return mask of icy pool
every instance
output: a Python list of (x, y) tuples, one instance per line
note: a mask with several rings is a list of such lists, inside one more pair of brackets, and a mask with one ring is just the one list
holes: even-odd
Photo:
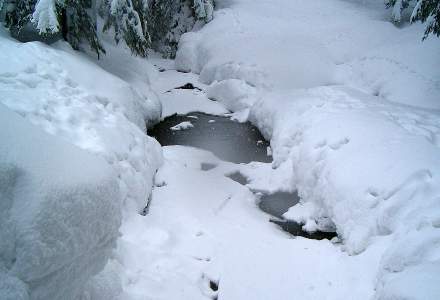
[[(149, 135), (155, 137), (162, 146), (175, 145), (182, 145), (195, 147), (210, 151), (223, 160), (238, 163), (248, 163), (252, 161), (271, 162), (272, 158), (267, 153), (269, 144), (263, 137), (257, 128), (249, 122), (240, 123), (225, 116), (216, 116), (198, 112), (182, 115), (173, 115), (166, 118), (148, 131)], [(194, 127), (186, 126), (177, 126), (180, 124), (188, 125), (187, 121)], [(181, 128), (181, 130), (175, 130), (175, 128)]]

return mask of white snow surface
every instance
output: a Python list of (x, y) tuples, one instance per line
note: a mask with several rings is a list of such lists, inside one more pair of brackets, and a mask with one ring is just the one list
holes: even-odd
[[(151, 83), (151, 87), (157, 94), (162, 106), (162, 118), (170, 116), (174, 114), (186, 114), (192, 112), (202, 112), (214, 115), (223, 115), (230, 112), (220, 103), (209, 100), (206, 91), (207, 86), (198, 80), (198, 75), (191, 73), (185, 73), (177, 72), (173, 67), (173, 61), (160, 59), (154, 57), (149, 59), (158, 66), (164, 70), (157, 75)], [(193, 85), (196, 89), (180, 89), (183, 86), (188, 83)]]
[(225, 104), (228, 109), (242, 111), (270, 139), (274, 157), (273, 168), (292, 168), (291, 187), (297, 189), (302, 199), (300, 205), (294, 207), (284, 216), (304, 223), (307, 230), (335, 228), (343, 241), (343, 249), (352, 255), (361, 255), (382, 241), (385, 246), (373, 255), (378, 264), (366, 264), (364, 268), (375, 272), (374, 294), (360, 298), (393, 299), (440, 299), (438, 287), (440, 255), (440, 80), (439, 39), (430, 38), (422, 43), (423, 26), (418, 24), (401, 28), (394, 27), (380, 6), (364, 6), (358, 1), (304, 1), (296, 0), (256, 1), (219, 1), (214, 20), (199, 31), (186, 34), (181, 39), (176, 60), (177, 70), (200, 74), (200, 80), (208, 86), (208, 96)]
[(0, 222), (0, 299), (68, 299), (80, 295), (87, 280), (103, 268), (115, 244), (121, 220), (121, 194), (119, 190), (115, 172), (104, 159), (72, 145), (59, 138), (51, 136), (0, 104), (0, 141), (0, 195), (1, 199)]
[[(119, 235), (119, 226), (143, 209), (150, 194), (155, 172), (163, 161), (159, 143), (145, 135), (146, 124), (160, 120), (161, 110), (159, 99), (149, 89), (148, 76), (156, 76), (154, 68), (146, 61), (130, 56), (128, 49), (106, 45), (107, 55), (97, 66), (96, 59), (71, 49), (66, 43), (60, 42), (51, 47), (37, 42), (21, 44), (8, 37), (8, 33), (0, 28), (0, 99), (2, 123), (0, 153), (0, 193), (2, 201), (1, 222), (0, 299), (75, 299), (80, 296), (93, 299), (110, 299), (122, 291), (119, 268), (124, 268), (120, 260), (110, 259), (119, 255), (112, 253)], [(103, 272), (91, 278), (104, 268)]]
[[(288, 187), (289, 172), (272, 169), (270, 164), (265, 163), (235, 164), (223, 162), (208, 152), (190, 147), (176, 146), (163, 147), (165, 162), (156, 175), (149, 215), (131, 220), (119, 245), (124, 257), (124, 264), (129, 267), (128, 281), (124, 283), (125, 297), (137, 299), (207, 299), (215, 297), (228, 300), (251, 299), (367, 299), (373, 295), (375, 273), (380, 259), (376, 253), (383, 250), (383, 242), (379, 240), (375, 245), (360, 255), (352, 256), (341, 250), (341, 245), (333, 244), (327, 240), (319, 241), (302, 238), (293, 238), (268, 221), (269, 217), (258, 209), (256, 196), (250, 189), (264, 191)], [(251, 183), (244, 186), (224, 176), (238, 171), (247, 176)], [(201, 170), (202, 163), (209, 163), (217, 166), (209, 171)], [(210, 288), (210, 281), (216, 282), (219, 287), (218, 292)]]

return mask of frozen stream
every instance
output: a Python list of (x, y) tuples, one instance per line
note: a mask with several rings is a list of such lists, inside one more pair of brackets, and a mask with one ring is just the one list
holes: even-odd
[[(198, 112), (194, 112), (183, 115), (175, 114), (166, 118), (148, 131), (149, 135), (156, 138), (162, 146), (181, 145), (199, 148), (210, 151), (222, 160), (237, 163), (261, 162), (268, 163), (272, 161), (270, 154), (270, 144), (266, 141), (257, 128), (249, 122), (240, 123), (226, 116), (219, 116)], [(257, 196), (258, 207), (275, 218), (269, 220), (278, 225), (284, 230), (296, 236), (319, 239), (336, 237), (336, 233), (308, 233), (302, 230), (302, 226), (294, 222), (285, 220), (281, 216), (291, 207), (299, 202), (299, 198), (296, 192), (283, 192), (263, 193), (259, 192)], [(248, 179), (238, 171), (226, 176), (243, 185), (247, 184)], [(207, 171), (215, 168), (216, 164), (202, 163), (201, 169)]]
[[(125, 224), (123, 239), (120, 246), (126, 253), (124, 263), (130, 271), (124, 290), (136, 299), (215, 299), (224, 300), (257, 299), (263, 300), (284, 298), (295, 299), (342, 299), (351, 292), (354, 297), (367, 294), (372, 290), (371, 285), (365, 284), (357, 258), (352, 258), (342, 251), (339, 243), (333, 243), (327, 239), (317, 240), (289, 234), (282, 230), (287, 223), (276, 225), (282, 214), (299, 200), (295, 193), (288, 189), (291, 185), (291, 168), (272, 168), (271, 158), (268, 154), (268, 143), (251, 124), (232, 121), (230, 113), (220, 103), (209, 100), (203, 90), (207, 87), (198, 81), (197, 75), (167, 70), (162, 72), (155, 88), (159, 95), (163, 106), (163, 121), (149, 131), (162, 145), (164, 160), (163, 164), (156, 174), (148, 214), (134, 219)], [(200, 89), (174, 89), (191, 83)]]

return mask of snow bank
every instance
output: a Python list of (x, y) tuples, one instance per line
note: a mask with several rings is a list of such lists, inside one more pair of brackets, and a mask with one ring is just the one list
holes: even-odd
[(5, 299), (71, 299), (79, 295), (88, 279), (102, 269), (108, 258), (116, 240), (121, 219), (121, 198), (114, 171), (103, 159), (78, 148), (58, 138), (49, 135), (0, 104), (0, 141), (0, 195), (1, 199), (0, 236), (0, 298)]
[(143, 207), (150, 191), (151, 184), (144, 184), (152, 181), (154, 167), (160, 163), (160, 158), (158, 144), (152, 139), (146, 137), (144, 131), (146, 126), (145, 120), (152, 122), (160, 119), (160, 104), (149, 99), (143, 92), (112, 74), (104, 71), (86, 56), (73, 51), (64, 44), (60, 44), (57, 50), (37, 42), (21, 44), (0, 35), (0, 60), (2, 64), (0, 76), (1, 102), (35, 124), (44, 128), (47, 132), (60, 137), (81, 148), (101, 155), (111, 164), (121, 176), (121, 184), (124, 202), (129, 202), (139, 210)]
[(208, 98), (221, 102), (228, 109), (232, 111), (238, 111), (243, 110), (249, 107), (254, 103), (255, 99), (255, 89), (247, 84), (241, 80), (235, 79), (229, 79), (227, 80), (223, 80), (219, 82), (214, 82), (210, 87), (207, 94)]
[(335, 83), (353, 86), (391, 101), (430, 108), (440, 108), (440, 59), (438, 55), (438, 39), (430, 38), (422, 43), (424, 25), (416, 24), (400, 29), (389, 22), (389, 13), (383, 9), (383, 3), (365, 7), (355, 1), (315, 1), (307, 4), (300, 0), (268, 2), (258, 1), (252, 6), (246, 0), (219, 3), (222, 8), (216, 12), (216, 20), (206, 25), (202, 30), (183, 35), (176, 58), (176, 68), (182, 71), (190, 71), (200, 74), (201, 81), (209, 84), (216, 80), (239, 79), (252, 86), (280, 89), (305, 88)]
[[(440, 109), (440, 65), (438, 40), (433, 39), (420, 43), (424, 28), (417, 25), (399, 29), (384, 19), (384, 12), (355, 3), (340, 1), (291, 1), (279, 0), (270, 2), (237, 0), (232, 2), (224, 2), (213, 21), (198, 32), (187, 34), (182, 38), (176, 61), (177, 69), (199, 73), (202, 81), (209, 85), (210, 97), (224, 102), (231, 110), (250, 110), (249, 117), (271, 141), (274, 160), (273, 167), (283, 170), (288, 163), (293, 169), (291, 185), (298, 189), (303, 202), (286, 213), (286, 217), (302, 222), (308, 230), (335, 229), (343, 240), (345, 250), (353, 255), (368, 250), (379, 241), (389, 246), (373, 255), (381, 261), (377, 272), (376, 299), (402, 298), (433, 299), (440, 297), (437, 286), (440, 254), (439, 232), (440, 208), (440, 112), (431, 108)], [(248, 102), (242, 102), (248, 97), (253, 99)]]
[[(307, 87), (331, 83), (335, 68), (325, 48), (316, 40), (300, 34), (290, 33), (286, 37), (286, 31), (275, 32), (266, 27), (266, 23), (254, 22), (254, 15), (241, 10), (239, 14), (220, 11), (216, 16), (217, 20), (208, 24), (199, 32), (185, 34), (180, 41), (176, 59), (177, 68), (182, 71), (191, 71), (200, 74), (200, 80), (204, 83), (210, 83), (227, 79), (241, 79), (251, 86), (261, 86), (278, 88)], [(255, 34), (243, 34), (246, 30), (246, 23), (252, 23)], [(274, 49), (278, 52), (270, 61), (266, 59)]]
[[(46, 213), (42, 214), (32, 205), (23, 205), (23, 210), (29, 214), (29, 219), (20, 219), (22, 230), (33, 229), (28, 233), (34, 237), (32, 244), (28, 237), (24, 237), (20, 255), (29, 255), (27, 263), (16, 267), (19, 276), (26, 273), (28, 277), (18, 277), (26, 282), (28, 291), (32, 298), (48, 299), (69, 297), (85, 291), (90, 296), (96, 294), (108, 299), (104, 291), (120, 284), (114, 270), (119, 263), (112, 261), (98, 277), (91, 281), (90, 277), (102, 269), (111, 252), (122, 215), (124, 220), (143, 209), (151, 191), (154, 173), (162, 161), (160, 145), (145, 134), (146, 123), (152, 123), (160, 119), (161, 108), (158, 100), (148, 88), (148, 79), (146, 75), (152, 68), (134, 58), (122, 58), (128, 54), (109, 47), (109, 57), (100, 63), (108, 70), (116, 74), (111, 74), (98, 66), (94, 60), (83, 54), (73, 51), (64, 43), (60, 42), (53, 48), (37, 42), (22, 44), (10, 39), (2, 29), (0, 35), (0, 77), (1, 103), (51, 135), (52, 139), (63, 141), (81, 153), (88, 152), (89, 158), (84, 154), (78, 154), (72, 150), (51, 151), (52, 157), (44, 155), (44, 163), (51, 167), (50, 160), (61, 168), (53, 176), (54, 185), (59, 181), (60, 191), (48, 191)], [(75, 239), (67, 235), (66, 239), (70, 238), (72, 245), (60, 243), (48, 252), (39, 238), (41, 227), (57, 235), (50, 238), (50, 244), (59, 240), (64, 241), (64, 226), (78, 235)], [(69, 184), (70, 176), (84, 192), (72, 190)], [(76, 180), (78, 167), (85, 172), (89, 167), (94, 169)], [(82, 194), (92, 197), (75, 204), (70, 203)], [(45, 222), (45, 217), (55, 213), (59, 207), (60, 212), (53, 221)], [(21, 171), (12, 165), (11, 178)], [(64, 196), (74, 199), (67, 202), (57, 201)], [(102, 199), (112, 191), (119, 196)], [(21, 291), (7, 286), (3, 287), (12, 292)], [(30, 145), (25, 149), (39, 150), (37, 146)], [(43, 180), (38, 172), (33, 180)], [(9, 270), (11, 266), (7, 265), (0, 268)], [(42, 153), (48, 147), (40, 146)], [(106, 185), (111, 181), (112, 190)], [(13, 278), (6, 281), (15, 284)], [(39, 159), (36, 155), (28, 159)], [(67, 222), (59, 224), (61, 218)], [(96, 174), (99, 167), (102, 174)], [(28, 140), (33, 135), (25, 135)], [(35, 187), (29, 185), (30, 192)], [(83, 287), (87, 281), (89, 288)], [(120, 59), (121, 65), (115, 64)]]

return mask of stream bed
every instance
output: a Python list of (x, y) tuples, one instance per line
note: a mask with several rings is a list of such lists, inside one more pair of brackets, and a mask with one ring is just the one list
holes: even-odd
[[(194, 112), (184, 115), (174, 115), (167, 117), (148, 131), (148, 135), (154, 137), (162, 146), (175, 145), (190, 146), (210, 151), (223, 160), (235, 163), (248, 163), (254, 161), (270, 163), (272, 160), (269, 142), (265, 140), (259, 130), (249, 122), (240, 123), (226, 116), (211, 115), (199, 112)], [(302, 226), (295, 222), (284, 219), (282, 215), (291, 207), (297, 204), (300, 199), (297, 193), (277, 192), (272, 194), (262, 194), (259, 198), (258, 206), (263, 211), (272, 216), (270, 222), (276, 224), (292, 235), (315, 239), (331, 239), (337, 235), (333, 232), (319, 232), (309, 233), (302, 230)], [(247, 178), (238, 172), (227, 176), (233, 180), (243, 185), (247, 184)], [(206, 170), (214, 169), (216, 165), (204, 164), (201, 169)]]

